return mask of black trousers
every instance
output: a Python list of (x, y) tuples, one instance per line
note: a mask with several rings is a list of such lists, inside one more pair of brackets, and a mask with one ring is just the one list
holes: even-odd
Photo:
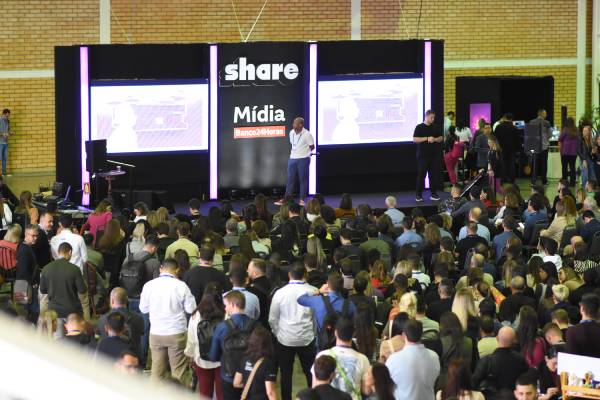
[(222, 385), (223, 399), (226, 400), (239, 400), (242, 394), (242, 389), (239, 389), (234, 387), (232, 382), (227, 382), (223, 380), (222, 381)]
[(562, 179), (569, 179), (569, 186), (574, 186), (576, 181), (576, 163), (577, 155), (561, 155)]
[(312, 387), (311, 367), (315, 359), (316, 351), (315, 341), (313, 340), (309, 345), (300, 347), (292, 347), (283, 345), (277, 341), (277, 359), (281, 374), (281, 396), (282, 400), (292, 400), (292, 379), (295, 356), (298, 354), (302, 368), (305, 375), (308, 387)]
[(536, 159), (537, 169), (536, 174), (536, 178), (541, 177), (543, 185), (547, 183), (547, 177), (548, 155), (548, 149), (547, 149), (545, 150), (544, 150), (540, 153), (535, 155)]
[(429, 173), (430, 189), (432, 193), (442, 190), (442, 154), (431, 156), (425, 156), (417, 154), (417, 169), (416, 192), (417, 196), (421, 196), (424, 188), (424, 182), (426, 174)]
[(516, 179), (516, 167), (515, 169), (516, 161), (516, 154), (502, 153), (503, 165), (504, 170), (503, 177), (503, 182), (514, 183)]

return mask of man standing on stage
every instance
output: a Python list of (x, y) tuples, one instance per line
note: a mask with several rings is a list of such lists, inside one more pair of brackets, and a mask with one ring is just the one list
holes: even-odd
[(546, 119), (547, 113), (545, 109), (539, 109), (537, 118), (533, 119), (528, 123), (532, 124), (536, 124), (541, 125), (542, 152), (536, 155), (537, 171), (537, 175), (541, 177), (543, 185), (547, 185), (547, 174), (548, 156), (550, 140), (552, 136), (552, 128), (550, 124)]
[[(299, 195), (300, 199), (299, 204), (304, 206), (304, 200), (307, 196), (308, 192), (308, 180), (311, 151), (315, 148), (313, 138), (309, 131), (304, 128), (304, 118), (298, 117), (293, 120), (293, 128), (290, 132), (291, 153), (288, 163), (285, 197), (288, 198), (292, 195), (299, 183)], [(285, 201), (282, 199), (274, 203), (280, 205)]]
[(11, 133), (9, 117), (10, 117), (10, 110), (5, 108), (0, 116), (0, 156), (2, 168), (2, 175), (6, 175), (6, 169), (8, 154), (8, 138)]
[(413, 142), (417, 144), (417, 172), (416, 195), (415, 201), (419, 202), (423, 201), (422, 194), (424, 187), (424, 178), (429, 171), (430, 186), (431, 192), (430, 199), (435, 201), (440, 200), (437, 190), (443, 189), (441, 185), (442, 145), (443, 137), (433, 124), (435, 116), (434, 110), (426, 110), (424, 122), (416, 126), (413, 136)]

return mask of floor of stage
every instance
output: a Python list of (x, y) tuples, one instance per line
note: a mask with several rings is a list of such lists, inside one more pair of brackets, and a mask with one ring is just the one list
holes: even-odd
[[(430, 194), (426, 189), (423, 195), (423, 201), (418, 203), (415, 199), (415, 195), (414, 191), (407, 192), (377, 193), (352, 194), (353, 205), (355, 207), (361, 204), (368, 204), (373, 208), (385, 208), (385, 198), (390, 195), (396, 197), (398, 208), (403, 209), (411, 209), (415, 207), (428, 208), (435, 208), (439, 202), (428, 199)], [(336, 195), (324, 195), (327, 204), (335, 208), (339, 204), (342, 194)], [(218, 200), (214, 201), (203, 202), (200, 210), (202, 214), (206, 215), (210, 207), (215, 206), (219, 207), (222, 203)], [(232, 204), (236, 212), (240, 212), (244, 206), (252, 202), (253, 198), (243, 200), (233, 200)], [(187, 213), (188, 211), (186, 203), (173, 203), (176, 213)], [(271, 199), (268, 203), (269, 210), (273, 213), (277, 212), (280, 208), (273, 203), (278, 199)], [(441, 201), (449, 197), (449, 192), (440, 192)]]

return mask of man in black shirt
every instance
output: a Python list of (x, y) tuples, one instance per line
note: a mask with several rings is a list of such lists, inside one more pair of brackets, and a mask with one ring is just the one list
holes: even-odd
[(486, 239), (478, 235), (477, 236), (478, 224), (475, 222), (469, 222), (467, 226), (467, 236), (462, 239), (458, 241), (456, 249), (459, 254), (458, 260), (458, 264), (459, 270), (463, 270), (465, 263), (467, 254), (470, 249), (474, 248), (477, 244), (481, 243), (487, 246), (488, 244)]
[(438, 292), (440, 299), (432, 302), (427, 309), (426, 314), (427, 317), (437, 322), (439, 322), (442, 314), (446, 312), (451, 311), (453, 302), (454, 290), (454, 282), (448, 278), (444, 278), (438, 285)]
[(94, 352), (97, 346), (94, 336), (87, 334), (86, 323), (82, 316), (73, 312), (67, 317), (65, 326), (66, 334), (61, 340), (62, 342), (75, 344), (90, 353)]
[(54, 216), (48, 212), (44, 212), (40, 214), (39, 223), (38, 237), (33, 247), (37, 262), (40, 269), (52, 261), (49, 241), (53, 234), (53, 230)]
[(231, 289), (231, 285), (225, 274), (212, 266), (214, 254), (214, 249), (204, 246), (200, 248), (199, 266), (190, 269), (183, 275), (183, 280), (188, 286), (192, 294), (195, 297), (197, 305), (200, 301), (205, 287), (209, 282), (215, 282), (219, 284), (224, 292), (225, 292)]
[(433, 110), (426, 110), (424, 122), (416, 126), (413, 136), (413, 142), (417, 144), (417, 172), (416, 195), (416, 201), (422, 201), (422, 192), (424, 188), (424, 180), (427, 173), (429, 173), (431, 196), (431, 200), (440, 200), (437, 191), (442, 189), (441, 183), (442, 165), (442, 147), (443, 137), (438, 129), (433, 125), (435, 114)]
[(335, 374), (337, 366), (336, 360), (332, 357), (327, 355), (323, 355), (316, 359), (313, 365), (313, 372), (312, 384), (313, 390), (317, 393), (319, 398), (322, 399), (351, 400), (352, 398), (349, 394), (331, 386), (331, 382)]
[(16, 279), (27, 281), (32, 287), (32, 298), (31, 303), (25, 306), (28, 312), (28, 320), (35, 323), (39, 314), (39, 305), (37, 289), (39, 282), (39, 270), (33, 248), (38, 236), (38, 229), (36, 225), (26, 225), (23, 243), (18, 248), (17, 252), (16, 275)]
[(101, 355), (117, 360), (124, 351), (131, 351), (131, 346), (128, 340), (124, 339), (122, 336), (125, 332), (125, 318), (120, 312), (111, 312), (106, 320), (104, 328), (108, 336), (102, 339), (101, 339), (96, 350), (96, 356)]
[(270, 330), (270, 326), (268, 322), (269, 314), (269, 297), (271, 290), (271, 286), (269, 281), (266, 276), (266, 263), (263, 259), (255, 258), (250, 261), (247, 269), (251, 284), (247, 288), (248, 291), (256, 295), (259, 301), (260, 309), (260, 315), (259, 320), (267, 330)]
[(503, 121), (495, 128), (494, 135), (497, 139), (501, 149), (504, 172), (502, 179), (505, 182), (514, 183), (516, 175), (515, 170), (515, 157), (519, 141), (519, 130), (513, 125), (513, 116), (510, 112), (503, 116)]
[(72, 255), (72, 246), (67, 242), (62, 242), (58, 248), (58, 254), (60, 258), (47, 265), (42, 272), (40, 280), (40, 293), (48, 295), (48, 309), (56, 311), (58, 319), (58, 328), (55, 337), (59, 338), (63, 336), (63, 331), (62, 327), (68, 315), (72, 313), (83, 314), (83, 307), (79, 296), (87, 293), (87, 288), (84, 281), (79, 267), (69, 262)]

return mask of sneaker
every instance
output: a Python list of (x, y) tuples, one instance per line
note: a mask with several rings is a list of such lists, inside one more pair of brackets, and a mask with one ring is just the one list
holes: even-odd
[(435, 201), (439, 201), (440, 199), (439, 195), (438, 194), (434, 192), (435, 193), (431, 193), (430, 198), (431, 200)]
[(275, 202), (274, 203), (275, 205), (280, 206), (284, 204), (284, 199), (281, 199)]
[(421, 195), (416, 195), (415, 200), (417, 202), (422, 202), (423, 200), (423, 199)]

